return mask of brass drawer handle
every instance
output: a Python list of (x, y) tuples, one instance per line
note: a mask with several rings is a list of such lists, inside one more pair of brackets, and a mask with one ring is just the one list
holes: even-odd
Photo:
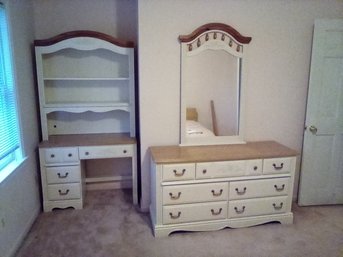
[(277, 164), (273, 163), (273, 166), (275, 170), (281, 170), (283, 168), (284, 164), (285, 163), (282, 163), (278, 166)]
[(57, 173), (59, 179), (60, 178), (67, 178), (69, 174), (67, 171), (64, 175), (61, 175), (61, 173)]
[(221, 196), (223, 192), (223, 188), (222, 190), (221, 188), (219, 192), (215, 192), (215, 190), (211, 190), (212, 194), (212, 195), (218, 197), (216, 196)]
[(181, 192), (177, 192), (179, 193), (175, 196), (174, 197), (173, 193), (170, 192), (169, 194), (171, 199), (174, 200), (176, 200), (180, 198), (181, 194)]
[(222, 211), (222, 208), (220, 208), (217, 212), (213, 210), (215, 209), (211, 209), (211, 212), (213, 216), (220, 215)]
[(174, 174), (176, 177), (180, 177), (184, 175), (186, 171), (186, 169), (184, 169), (180, 172), (176, 171), (178, 170), (173, 170)]
[(273, 206), (275, 210), (279, 210), (282, 209), (283, 205), (283, 202), (282, 202), (278, 205), (277, 205), (274, 203), (273, 202)]
[(59, 194), (59, 195), (63, 196), (68, 194), (70, 190), (68, 189), (64, 192), (61, 191), (63, 190), (58, 190)]
[(245, 186), (241, 192), (239, 189), (240, 188), (235, 188), (236, 193), (239, 195), (244, 195), (246, 192), (247, 188)]
[(285, 184), (281, 184), (283, 185), (280, 187), (278, 185), (274, 185), (275, 190), (279, 192), (283, 191), (285, 188)]
[(174, 215), (171, 211), (169, 214), (171, 219), (176, 219), (180, 218), (181, 214), (181, 211), (179, 211), (177, 215)]
[(237, 214), (241, 214), (244, 213), (245, 209), (245, 206), (241, 206), (243, 207), (239, 210), (237, 207), (234, 207), (234, 211), (235, 210)]

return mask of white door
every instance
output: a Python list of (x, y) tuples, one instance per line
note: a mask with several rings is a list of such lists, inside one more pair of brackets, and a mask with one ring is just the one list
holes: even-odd
[(314, 28), (314, 32), (311, 65), (309, 88), (302, 159), (298, 205), (343, 204), (343, 20), (316, 20)]

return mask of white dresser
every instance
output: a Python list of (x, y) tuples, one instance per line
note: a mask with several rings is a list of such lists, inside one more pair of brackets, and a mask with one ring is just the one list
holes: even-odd
[(291, 211), (295, 168), (297, 152), (273, 141), (265, 142), (253, 142), (245, 144), (206, 146), (173, 146), (151, 147), (151, 197), (150, 214), (155, 236), (165, 236), (174, 231), (198, 231), (217, 230), (226, 227), (234, 228), (251, 226), (276, 221), (285, 224), (293, 223), (293, 215)]

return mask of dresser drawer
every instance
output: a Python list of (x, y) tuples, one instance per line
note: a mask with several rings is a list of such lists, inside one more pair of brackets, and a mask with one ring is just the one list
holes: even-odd
[(287, 158), (280, 158), (264, 159), (263, 164), (263, 173), (265, 174), (284, 173), (289, 173), (291, 170), (291, 157)]
[(239, 160), (237, 161), (210, 162), (198, 163), (196, 165), (196, 178), (199, 179), (219, 178), (228, 177), (232, 177), (250, 175), (255, 175), (262, 174), (262, 160)]
[(79, 183), (71, 183), (67, 184), (63, 184), (49, 185), (47, 187), (48, 199), (51, 200), (60, 200), (75, 199), (79, 199), (81, 196), (81, 188)]
[(193, 203), (215, 201), (219, 201), (228, 200), (228, 183), (210, 183), (206, 184), (192, 185), (168, 186), (163, 186), (163, 205), (170, 205), (188, 203)]
[(258, 198), (254, 199), (240, 200), (229, 201), (228, 213), (228, 217), (231, 218), (246, 217), (251, 216), (266, 215), (282, 213), (289, 211), (288, 200), (288, 196), (281, 196), (279, 197)]
[(163, 176), (163, 181), (172, 181), (187, 180), (191, 180), (195, 178), (195, 164), (193, 163), (186, 163), (184, 164), (171, 164), (163, 165), (163, 173), (162, 178)]
[(74, 148), (68, 147), (61, 147), (57, 148), (49, 148), (41, 149), (41, 151), (44, 151), (44, 155), (45, 161), (46, 164), (61, 163), (74, 163), (79, 162), (78, 155), (78, 148), (72, 147)]
[(230, 182), (229, 187), (229, 199), (241, 199), (254, 198), (270, 196), (274, 196), (287, 195), (289, 191), (289, 184), (290, 178), (286, 177), (285, 178), (265, 179), (240, 181)]
[(163, 208), (163, 224), (172, 224), (179, 223), (200, 221), (211, 220), (225, 219), (227, 216), (227, 201), (221, 202), (206, 203), (194, 204), (179, 205), (165, 206)]
[(79, 147), (79, 158), (82, 159), (88, 159), (107, 158), (122, 158), (129, 157), (133, 156), (134, 149), (134, 145), (111, 145), (107, 146), (89, 146)]
[(48, 167), (45, 169), (46, 173), (47, 183), (50, 184), (66, 183), (79, 182), (81, 181), (81, 175), (80, 166), (59, 166), (57, 167)]

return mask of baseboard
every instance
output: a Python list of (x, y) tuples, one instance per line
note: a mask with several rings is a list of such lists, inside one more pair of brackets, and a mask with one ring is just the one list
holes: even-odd
[(18, 251), (20, 247), (28, 233), (36, 219), (40, 212), (40, 206), (33, 211), (33, 214), (28, 221), (27, 225), (26, 225), (24, 230), (22, 231), (21, 235), (18, 236), (12, 248), (9, 252), (9, 253), (8, 257), (15, 257), (16, 252)]

